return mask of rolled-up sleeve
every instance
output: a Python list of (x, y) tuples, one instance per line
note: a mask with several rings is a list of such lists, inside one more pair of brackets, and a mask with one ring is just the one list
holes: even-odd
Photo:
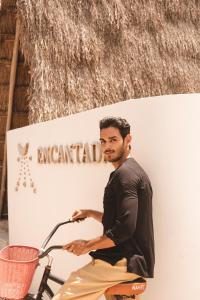
[(114, 187), (116, 198), (116, 203), (117, 207), (116, 212), (116, 220), (113, 226), (105, 231), (105, 235), (111, 239), (116, 245), (121, 243), (130, 238), (134, 234), (136, 226), (137, 220), (138, 206), (137, 183), (136, 181), (130, 182), (123, 182), (118, 179)]

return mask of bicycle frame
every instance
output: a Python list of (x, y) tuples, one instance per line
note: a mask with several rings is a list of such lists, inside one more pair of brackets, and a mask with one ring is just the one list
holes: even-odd
[[(38, 291), (36, 295), (30, 295), (29, 293), (28, 297), (25, 298), (28, 299), (34, 299), (39, 300), (43, 299), (43, 294), (46, 293), (51, 299), (54, 295), (54, 294), (52, 290), (48, 284), (49, 279), (50, 280), (57, 283), (61, 285), (64, 284), (64, 280), (63, 280), (60, 278), (51, 274), (51, 263), (48, 263), (45, 267), (41, 281), (39, 287)], [(51, 262), (53, 261), (51, 260), (50, 260)]]
[(58, 245), (52, 246), (48, 248), (45, 251), (45, 248), (52, 237), (60, 226), (62, 226), (66, 224), (75, 222), (83, 220), (82, 218), (75, 221), (70, 220), (57, 224), (53, 229), (45, 240), (43, 244), (39, 255), (39, 259), (43, 258), (47, 256), (48, 256), (48, 262), (43, 273), (43, 274), (39, 287), (37, 294), (33, 295), (34, 294), (29, 294), (24, 298), (27, 300), (41, 300), (43, 296), (44, 292), (51, 298), (55, 295), (54, 294), (52, 290), (48, 284), (48, 280), (50, 280), (61, 285), (65, 284), (64, 283), (64, 280), (52, 274), (51, 273), (51, 267), (53, 259), (47, 254), (53, 250), (58, 249), (62, 249), (63, 247), (62, 245)]
[[(62, 279), (52, 274), (51, 273), (51, 267), (53, 259), (52, 257), (48, 255), (52, 250), (59, 249), (63, 249), (63, 245), (55, 245), (50, 247), (45, 250), (45, 248), (52, 237), (60, 226), (62, 226), (66, 224), (84, 220), (86, 218), (80, 218), (74, 221), (70, 220), (57, 224), (46, 239), (43, 244), (39, 255), (39, 259), (43, 258), (47, 256), (48, 258), (48, 262), (43, 273), (43, 274), (39, 287), (37, 294), (29, 294), (23, 299), (28, 300), (42, 300), (44, 292), (51, 298), (55, 295), (54, 294), (52, 290), (48, 284), (48, 280), (50, 280), (60, 285), (63, 285), (65, 281)], [(116, 300), (122, 300), (124, 297), (129, 298), (135, 299), (135, 295), (131, 296), (115, 295)], [(139, 282), (144, 282), (144, 279), (141, 278), (142, 281)]]

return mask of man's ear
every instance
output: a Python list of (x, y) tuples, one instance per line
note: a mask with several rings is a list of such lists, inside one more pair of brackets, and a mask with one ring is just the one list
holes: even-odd
[(131, 144), (130, 143), (132, 139), (132, 136), (130, 134), (127, 134), (126, 138), (125, 136), (125, 139), (127, 143), (127, 144)]

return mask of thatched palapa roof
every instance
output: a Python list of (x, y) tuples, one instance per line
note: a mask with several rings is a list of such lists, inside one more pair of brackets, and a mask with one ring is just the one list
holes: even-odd
[(47, 120), (104, 105), (132, 98), (178, 93), (200, 92), (200, 26), (200, 5), (198, 1), (176, 0), (83, 0), (73, 1), (57, 0), (39, 1), (31, 0), (27, 1), (18, 0), (18, 15), (20, 23), (21, 39), (22, 48), (31, 68), (31, 83), (29, 91), (30, 105), (30, 123)]

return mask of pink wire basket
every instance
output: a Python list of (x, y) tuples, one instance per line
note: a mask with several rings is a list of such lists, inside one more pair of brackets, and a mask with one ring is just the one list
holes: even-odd
[(39, 250), (35, 248), (26, 246), (7, 246), (0, 251), (0, 297), (8, 299), (20, 299), (24, 298), (27, 294), (32, 281), (33, 276), (37, 265), (39, 260), (38, 258)]

